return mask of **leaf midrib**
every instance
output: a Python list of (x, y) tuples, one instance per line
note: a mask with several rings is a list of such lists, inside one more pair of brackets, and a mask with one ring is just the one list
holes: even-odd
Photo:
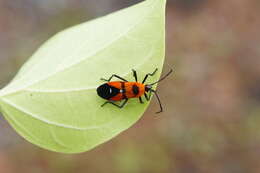
[(59, 127), (70, 129), (76, 130), (80, 130), (82, 131), (86, 130), (90, 130), (102, 128), (107, 126), (120, 118), (120, 116), (117, 116), (119, 117), (113, 119), (109, 122), (103, 123), (105, 124), (98, 125), (94, 125), (86, 127), (79, 127), (71, 125), (59, 123), (50, 121), (44, 118), (38, 116), (24, 109), (19, 106), (18, 106), (14, 103), (4, 98), (2, 100), (7, 104), (11, 106), (16, 109), (16, 110), (21, 112), (24, 113), (32, 118), (33, 118), (44, 123)]

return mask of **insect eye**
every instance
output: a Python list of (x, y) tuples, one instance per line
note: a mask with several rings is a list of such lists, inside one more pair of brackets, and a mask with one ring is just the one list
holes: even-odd
[(111, 87), (109, 91), (111, 94), (113, 92)]

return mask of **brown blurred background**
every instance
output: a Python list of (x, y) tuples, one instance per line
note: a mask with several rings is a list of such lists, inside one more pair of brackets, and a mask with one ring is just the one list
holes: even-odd
[[(260, 0), (168, 0), (167, 13), (167, 48), (166, 63), (174, 66), (175, 72), (169, 79), (160, 84), (159, 91), (166, 111), (158, 117), (154, 113), (158, 108), (157, 102), (153, 101), (141, 120), (132, 127), (115, 138), (91, 151), (80, 154), (72, 155), (58, 154), (41, 149), (23, 140), (1, 116), (0, 123), (0, 173), (104, 173), (237, 173), (260, 173), (260, 167), (260, 19)], [(98, 17), (138, 2), (137, 0), (19, 0), (0, 0), (0, 87), (4, 86), (11, 80), (22, 65), (42, 43), (59, 31), (70, 26)], [(166, 65), (165, 70), (169, 69)]]

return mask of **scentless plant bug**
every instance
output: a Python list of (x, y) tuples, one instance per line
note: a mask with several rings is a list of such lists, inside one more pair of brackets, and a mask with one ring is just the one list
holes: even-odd
[[(164, 76), (159, 80), (153, 83), (149, 84), (144, 84), (148, 77), (148, 76), (152, 76), (159, 70), (156, 68), (153, 73), (148, 73), (144, 78), (142, 82), (143, 83), (138, 82), (137, 73), (135, 70), (131, 70), (133, 71), (133, 75), (135, 79), (135, 82), (130, 82), (123, 78), (115, 74), (114, 74), (108, 79), (101, 78), (101, 80), (108, 82), (101, 85), (97, 88), (97, 94), (102, 98), (108, 100), (103, 104), (100, 106), (102, 107), (108, 103), (109, 103), (119, 108), (123, 108), (129, 99), (130, 98), (139, 98), (140, 103), (143, 103), (142, 98), (143, 94), (148, 102), (149, 101), (151, 97), (152, 92), (153, 93), (155, 94), (158, 101), (161, 110), (155, 113), (159, 113), (163, 111), (162, 105), (158, 95), (157, 93), (152, 87), (163, 80), (172, 73), (172, 69)], [(120, 100), (124, 100), (124, 101), (121, 105), (117, 105), (114, 101), (122, 101)], [(114, 81), (110, 82), (113, 77), (120, 79), (122, 81)]]

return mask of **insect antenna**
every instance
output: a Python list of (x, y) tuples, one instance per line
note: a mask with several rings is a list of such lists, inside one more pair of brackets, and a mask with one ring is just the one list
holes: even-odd
[(170, 69), (170, 70), (167, 74), (157, 81), (151, 84), (148, 84), (151, 86), (160, 82), (169, 76), (173, 71), (173, 69)]
[(158, 101), (160, 107), (160, 111), (159, 111), (155, 113), (159, 113), (163, 112), (163, 110), (161, 102), (159, 97), (156, 91), (151, 89), (152, 90), (149, 90), (155, 94)]

